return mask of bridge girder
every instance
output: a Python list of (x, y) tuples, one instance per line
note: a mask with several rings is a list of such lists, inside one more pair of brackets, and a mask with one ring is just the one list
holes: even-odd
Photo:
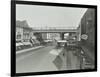
[(77, 32), (79, 31), (75, 29), (73, 30), (74, 29), (70, 30), (66, 30), (62, 29), (64, 30), (33, 30), (33, 32), (37, 32), (48, 33), (58, 33), (65, 32), (63, 33), (72, 32)]

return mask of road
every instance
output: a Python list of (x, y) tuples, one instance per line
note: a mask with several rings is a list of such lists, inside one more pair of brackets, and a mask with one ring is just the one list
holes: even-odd
[(17, 73), (24, 72), (32, 72), (47, 71), (53, 71), (57, 70), (56, 66), (54, 66), (54, 64), (48, 61), (52, 61), (53, 57), (54, 58), (56, 57), (54, 55), (50, 55), (50, 51), (54, 49), (56, 47), (52, 46), (46, 46), (48, 47), (44, 47), (40, 49), (34, 50), (29, 51), (21, 54), (17, 54), (16, 57), (16, 71)]
[(79, 60), (73, 53), (73, 51), (67, 51), (66, 49), (62, 48), (56, 49), (55, 46), (47, 46), (42, 48), (34, 50), (33, 50), (23, 53), (17, 54), (16, 57), (16, 72), (19, 73), (32, 72), (51, 71), (67, 70), (79, 69), (80, 68), (79, 64), (80, 66)]

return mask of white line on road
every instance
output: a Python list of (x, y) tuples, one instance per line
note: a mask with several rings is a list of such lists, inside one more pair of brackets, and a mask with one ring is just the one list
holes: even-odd
[(50, 51), (50, 54), (56, 55), (56, 56), (60, 54), (62, 50), (62, 49), (57, 50), (59, 49), (52, 49), (54, 50)]

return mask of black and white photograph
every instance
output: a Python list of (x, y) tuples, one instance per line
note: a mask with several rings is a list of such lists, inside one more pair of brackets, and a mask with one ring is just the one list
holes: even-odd
[(69, 7), (52, 6), (34, 5), (20, 4), (16, 4), (16, 36), (15, 40), (16, 42), (16, 73), (42, 72), (55, 71), (63, 71), (78, 70), (82, 70), (91, 69), (89, 70), (95, 69), (95, 63), (96, 61), (95, 56), (97, 51), (95, 46), (96, 44), (95, 37), (96, 37), (95, 33), (96, 27), (96, 14), (95, 8), (81, 7), (73, 7), (67, 6)]

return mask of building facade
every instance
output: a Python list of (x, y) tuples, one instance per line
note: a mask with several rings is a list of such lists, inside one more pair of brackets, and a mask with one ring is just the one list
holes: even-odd
[(32, 37), (32, 30), (28, 25), (26, 21), (16, 21), (16, 42), (18, 40), (24, 42), (25, 41), (29, 41), (30, 37)]
[(95, 28), (96, 24), (94, 23), (96, 23), (95, 18), (95, 9), (87, 9), (87, 10), (82, 19), (81, 20), (81, 36), (85, 35), (84, 36), (85, 39), (82, 39), (81, 37), (81, 47), (82, 49), (85, 53), (88, 60), (89, 61), (93, 64), (94, 64), (95, 60), (95, 51), (96, 53), (95, 48)]
[(16, 27), (16, 41), (20, 41), (23, 40), (23, 28), (19, 27)]

